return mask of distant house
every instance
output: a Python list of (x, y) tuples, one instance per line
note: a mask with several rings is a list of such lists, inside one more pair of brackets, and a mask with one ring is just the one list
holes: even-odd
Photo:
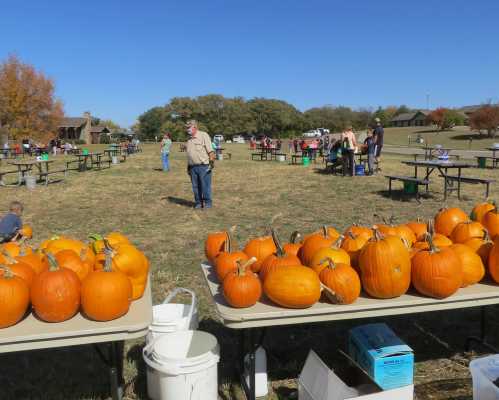
[(96, 144), (100, 143), (100, 136), (103, 134), (110, 134), (111, 131), (106, 127), (98, 125), (96, 126), (92, 126), (92, 118), (90, 112), (85, 112), (82, 117), (67, 117), (63, 119), (58, 128), (58, 137), (62, 140), (79, 140), (83, 141), (87, 144)]
[(420, 126), (424, 126), (428, 125), (427, 116), (429, 112), (425, 110), (418, 110), (413, 112), (400, 114), (390, 120), (390, 125), (394, 127), (401, 127)]

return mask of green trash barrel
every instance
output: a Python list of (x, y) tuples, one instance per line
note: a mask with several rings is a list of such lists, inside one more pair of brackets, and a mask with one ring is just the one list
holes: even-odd
[(416, 183), (412, 182), (407, 182), (407, 181), (403, 183), (404, 189), (404, 193), (409, 194), (416, 194), (418, 191), (418, 186)]
[(486, 169), (486, 158), (484, 157), (478, 157), (477, 160), (478, 164), (478, 168), (484, 169), (485, 167)]
[(303, 166), (308, 166), (310, 163), (310, 158), (308, 157), (302, 157), (302, 162)]

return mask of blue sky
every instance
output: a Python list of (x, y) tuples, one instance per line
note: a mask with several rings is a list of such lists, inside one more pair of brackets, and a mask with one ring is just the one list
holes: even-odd
[(194, 96), (212, 93), (249, 98), (259, 96), (286, 100), (302, 110), (321, 105), (345, 105), (353, 107), (372, 107), (401, 104), (417, 107), (426, 107), (426, 95), (430, 94), (430, 106), (459, 106), (499, 100), (499, 0), (454, 1), (320, 0), (224, 0), (184, 1), (150, 0), (22, 1), (2, 0), (0, 24), (0, 61), (12, 52), (42, 70), (56, 81), (57, 95), (63, 100), (67, 115), (76, 116), (87, 110), (102, 118), (110, 118), (123, 125), (130, 125), (143, 112), (151, 107), (164, 104), (173, 96)]

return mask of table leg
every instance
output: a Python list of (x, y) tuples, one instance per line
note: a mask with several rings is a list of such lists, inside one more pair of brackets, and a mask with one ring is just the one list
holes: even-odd
[(112, 400), (122, 400), (123, 396), (123, 388), (124, 384), (123, 373), (123, 357), (124, 341), (114, 341), (106, 344), (108, 349), (107, 356), (103, 353), (98, 345), (94, 346), (102, 361), (109, 367), (110, 381), (110, 389)]
[[(256, 337), (256, 329), (250, 329), (245, 330), (241, 329), (240, 347), (241, 365), (240, 378), (241, 386), (245, 394), (247, 400), (256, 400), (256, 391), (255, 374), (256, 370), (255, 353), (258, 347), (262, 345), (266, 331), (264, 327), (259, 338)], [(247, 367), (249, 378), (249, 386), (246, 382), (244, 374), (246, 367), (245, 363), (246, 347), (246, 330), (248, 334), (249, 349), (248, 356), (248, 363)]]
[(471, 345), (473, 342), (477, 343), (481, 345), (495, 354), (499, 353), (499, 349), (496, 348), (487, 342), (486, 337), (487, 332), (486, 331), (487, 326), (486, 323), (486, 306), (479, 307), (481, 312), (480, 325), (480, 336), (471, 336), (466, 338), (465, 345), (465, 351), (471, 351)]
[[(458, 168), (458, 184), (457, 182), (458, 188), (457, 187), (458, 191), (458, 200), (462, 199), (460, 197), (461, 181), (461, 168)], [(447, 170), (446, 171), (447, 173)]]
[(446, 200), (447, 196), (448, 185), (448, 181), (446, 177), (447, 173), (447, 170), (445, 170), (444, 175), (444, 200)]

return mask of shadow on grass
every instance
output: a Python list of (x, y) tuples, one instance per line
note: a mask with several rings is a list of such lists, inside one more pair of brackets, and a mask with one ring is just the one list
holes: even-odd
[(474, 141), (478, 141), (482, 140), (493, 139), (487, 135), (483, 135), (475, 134), (471, 133), (473, 134), (465, 134), (452, 136), (451, 139), (456, 140), (466, 141), (471, 139)]
[(435, 199), (435, 196), (429, 193), (422, 191), (419, 192), (419, 198), (414, 194), (405, 193), (403, 189), (392, 189), (391, 193), (387, 190), (380, 190), (376, 192), (379, 196), (395, 201), (407, 202), (411, 202), (413, 200), (421, 204), (421, 200), (430, 199)]
[(133, 380), (133, 391), (137, 399), (143, 400), (148, 400), (147, 391), (147, 375), (146, 373), (147, 369), (142, 355), (142, 351), (144, 346), (137, 344), (129, 349), (125, 356), (128, 362), (134, 363), (135, 368), (137, 372)]
[(161, 199), (163, 200), (167, 199), (166, 200), (171, 203), (179, 205), (190, 208), (192, 208), (196, 205), (195, 204), (193, 201), (175, 197), (171, 196), (168, 196), (164, 198)]

